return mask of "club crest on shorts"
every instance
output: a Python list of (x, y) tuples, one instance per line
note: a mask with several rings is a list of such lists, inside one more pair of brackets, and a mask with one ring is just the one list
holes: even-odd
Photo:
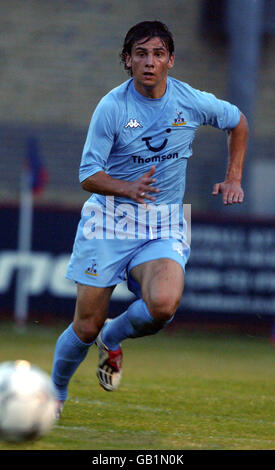
[(97, 264), (95, 260), (93, 259), (92, 259), (91, 263), (91, 267), (90, 265), (85, 271), (85, 274), (87, 274), (91, 276), (97, 277), (98, 275), (97, 268)]
[(183, 257), (183, 251), (182, 244), (178, 242), (174, 242), (172, 245), (172, 249), (178, 253), (179, 255)]

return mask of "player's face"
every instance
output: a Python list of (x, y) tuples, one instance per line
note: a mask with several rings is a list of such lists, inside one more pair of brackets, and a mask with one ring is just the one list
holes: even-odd
[(169, 51), (163, 41), (158, 37), (154, 37), (146, 41), (146, 39), (135, 42), (132, 48), (131, 55), (127, 55), (126, 60), (126, 65), (132, 68), (132, 73), (136, 89), (143, 95), (153, 98), (160, 98), (165, 93), (168, 71), (174, 66), (174, 55), (170, 55)]

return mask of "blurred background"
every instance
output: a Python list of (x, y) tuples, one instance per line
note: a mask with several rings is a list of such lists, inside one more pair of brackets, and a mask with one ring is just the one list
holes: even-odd
[[(0, 244), (0, 320), (15, 319), (17, 323), (51, 321), (72, 318), (75, 300), (75, 285), (64, 278), (82, 205), (88, 197), (78, 183), (78, 169), (91, 115), (99, 99), (111, 89), (128, 79), (119, 58), (124, 37), (130, 27), (140, 21), (158, 19), (166, 23), (174, 35), (176, 50), (176, 64), (171, 75), (199, 89), (208, 91), (239, 106), (249, 120), (251, 132), (244, 177), (245, 203), (239, 207), (224, 207), (220, 199), (211, 197), (213, 184), (224, 179), (227, 157), (225, 134), (209, 127), (199, 129), (188, 168), (185, 202), (192, 205), (192, 255), (187, 269), (185, 293), (174, 326), (184, 324), (186, 328), (222, 328), (272, 336), (275, 308), (275, 205), (274, 190), (275, 172), (274, 150), (275, 83), (275, 2), (271, 0), (160, 0), (156, 1), (72, 0), (0, 0), (0, 213), (1, 221)], [(110, 315), (117, 315), (133, 298), (123, 283), (113, 293)]]

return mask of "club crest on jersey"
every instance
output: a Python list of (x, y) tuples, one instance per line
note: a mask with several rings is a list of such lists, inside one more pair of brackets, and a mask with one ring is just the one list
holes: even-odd
[(172, 126), (181, 126), (186, 124), (185, 118), (181, 117), (182, 113), (183, 112), (177, 111), (177, 118), (175, 118), (173, 124), (172, 122)]
[(123, 127), (127, 128), (131, 128), (133, 129), (140, 128), (144, 127), (135, 119), (130, 119), (130, 121)]

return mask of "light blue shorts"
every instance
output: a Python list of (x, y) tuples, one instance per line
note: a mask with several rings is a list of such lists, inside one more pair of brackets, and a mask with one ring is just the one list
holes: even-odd
[(169, 258), (179, 263), (184, 272), (190, 253), (190, 248), (186, 240), (184, 229), (177, 237), (166, 238), (140, 239), (122, 239), (90, 238), (87, 234), (87, 223), (88, 219), (84, 210), (78, 226), (72, 253), (66, 274), (66, 278), (85, 285), (100, 287), (114, 286), (128, 279), (128, 286), (131, 291), (140, 296), (139, 286), (130, 275), (131, 269), (140, 264), (150, 261), (162, 258)]

